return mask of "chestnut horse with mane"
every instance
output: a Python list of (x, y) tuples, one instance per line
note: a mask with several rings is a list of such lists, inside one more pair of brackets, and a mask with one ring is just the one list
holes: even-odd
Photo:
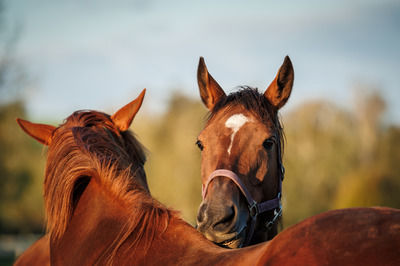
[[(145, 160), (145, 156), (140, 144), (127, 130), (132, 122), (142, 103), (145, 93), (145, 89), (139, 96), (139, 97), (119, 110), (111, 117), (102, 113), (93, 111), (91, 112), (77, 111), (67, 119), (66, 123), (58, 128), (48, 125), (31, 123), (21, 119), (17, 119), (17, 122), (26, 133), (45, 145), (50, 145), (52, 136), (55, 131), (60, 132), (62, 128), (70, 130), (73, 126), (76, 129), (79, 123), (83, 123), (88, 127), (112, 128), (111, 123), (115, 123), (114, 130), (119, 129), (124, 145), (124, 150), (132, 155), (128, 158), (141, 167), (140, 170), (144, 172), (143, 165)], [(47, 234), (37, 241), (18, 257), (14, 265), (50, 265), (49, 238), (49, 234)], [(50, 175), (54, 173), (49, 172), (50, 166), (50, 162), (54, 159), (48, 154), (48, 163), (46, 171), (45, 186), (45, 199), (47, 210), (54, 210), (55, 202), (62, 205), (62, 201), (57, 200), (61, 193), (47, 189), (54, 186), (54, 182), (59, 182)], [(48, 214), (48, 229), (53, 232), (56, 230), (50, 230), (50, 227), (58, 228), (65, 225), (66, 221), (65, 216), (59, 220), (57, 209), (55, 213)], [(84, 178), (81, 178), (74, 183), (70, 183), (69, 186), (73, 185), (73, 190), (79, 192), (85, 185)], [(145, 189), (148, 190), (147, 181), (144, 177), (142, 182)], [(67, 210), (68, 206), (62, 206), (57, 207), (71, 213), (71, 210)], [(141, 158), (138, 164), (136, 157)], [(66, 180), (61, 179), (61, 182), (66, 182)], [(72, 154), (74, 150), (68, 152)]]
[(203, 102), (210, 112), (209, 118), (204, 128), (198, 137), (197, 144), (201, 150), (202, 158), (201, 171), (203, 187), (203, 200), (199, 208), (197, 219), (197, 229), (210, 240), (221, 245), (233, 248), (241, 247), (266, 241), (272, 239), (277, 233), (277, 224), (282, 212), (281, 201), (282, 183), (284, 176), (284, 168), (282, 163), (283, 143), (283, 130), (278, 117), (278, 110), (285, 105), (291, 93), (294, 79), (294, 72), (290, 58), (286, 57), (275, 78), (263, 94), (250, 87), (243, 87), (238, 91), (227, 96), (221, 87), (209, 73), (202, 57), (198, 67), (198, 82), (201, 98)]
[(400, 240), (400, 210), (385, 208), (372, 208), (344, 210), (328, 212), (308, 219), (284, 231), (272, 241), (240, 249), (226, 249), (215, 245), (186, 223), (173, 211), (169, 210), (150, 196), (143, 167), (145, 154), (140, 144), (128, 129), (130, 124), (140, 105), (121, 109), (125, 111), (112, 116), (93, 111), (82, 111), (73, 113), (59, 128), (19, 120), (20, 124), (27, 133), (42, 143), (49, 146), (45, 182), (45, 192), (46, 210), (50, 240), (50, 259), (52, 265), (203, 265), (207, 264), (240, 265), (291, 265), (296, 264), (311, 265), (332, 264), (352, 265), (356, 262), (364, 265), (393, 264), (400, 262), (398, 253)]

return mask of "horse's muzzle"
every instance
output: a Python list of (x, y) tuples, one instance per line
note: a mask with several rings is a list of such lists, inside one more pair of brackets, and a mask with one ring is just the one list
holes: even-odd
[[(223, 202), (203, 202), (200, 206), (197, 218), (197, 230), (203, 234), (209, 240), (221, 246), (232, 248), (236, 248), (241, 247), (244, 242), (246, 234), (246, 223), (242, 223), (243, 219), (240, 219), (240, 212), (236, 204), (230, 203), (229, 200)], [(248, 219), (244, 219), (245, 222)]]

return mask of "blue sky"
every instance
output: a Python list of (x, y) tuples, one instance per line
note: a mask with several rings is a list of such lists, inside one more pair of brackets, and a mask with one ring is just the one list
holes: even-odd
[(178, 89), (187, 95), (199, 98), (196, 77), (196, 70), (199, 56), (204, 56), (210, 72), (227, 92), (232, 91), (237, 85), (248, 85), (264, 89), (274, 77), (286, 54), (290, 56), (295, 68), (295, 83), (291, 98), (284, 110), (289, 110), (309, 99), (328, 99), (350, 109), (353, 95), (352, 88), (358, 84), (377, 88), (388, 102), (388, 120), (400, 125), (400, 1), (389, 0), (283, 1), (173, 1), (151, 0), (129, 1), (82, 0), (66, 1), (36, 0), (7, 0), (6, 5), (7, 17), (10, 24), (22, 24), (22, 31), (17, 50), (17, 58), (24, 63), (35, 82), (27, 97), (28, 109), (33, 119), (62, 119), (77, 109), (93, 109), (112, 111), (134, 98), (145, 86), (148, 90), (144, 106), (147, 111), (158, 112), (163, 111), (172, 91)]

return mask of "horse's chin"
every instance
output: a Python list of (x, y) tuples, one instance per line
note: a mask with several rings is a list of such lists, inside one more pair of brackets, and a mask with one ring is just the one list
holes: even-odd
[(244, 240), (242, 239), (232, 239), (234, 240), (229, 240), (222, 243), (219, 243), (220, 246), (225, 248), (234, 249), (242, 247)]
[(234, 237), (232, 238), (216, 244), (220, 245), (219, 246), (231, 249), (241, 248), (243, 245), (245, 241), (246, 235), (245, 228), (243, 228), (240, 233), (239, 233)]

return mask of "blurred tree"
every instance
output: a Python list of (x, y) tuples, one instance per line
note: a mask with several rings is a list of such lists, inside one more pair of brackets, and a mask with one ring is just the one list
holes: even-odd
[(385, 111), (386, 105), (382, 97), (375, 92), (366, 93), (362, 93), (361, 89), (356, 90), (355, 103), (355, 116), (357, 120), (358, 127), (357, 130), (359, 134), (359, 157), (361, 163), (367, 164), (375, 160), (377, 155), (377, 148), (379, 144), (380, 136), (382, 132), (381, 125), (381, 118), (384, 111)]
[(400, 163), (400, 128), (395, 126), (391, 126), (385, 130), (385, 131), (379, 146), (378, 151), (379, 164), (381, 168), (385, 170), (384, 173), (384, 177), (379, 184), (379, 186), (381, 193), (381, 199), (382, 205), (386, 206), (390, 206), (400, 208)]
[(15, 121), (15, 117), (21, 117), (25, 116), (23, 105), (19, 102), (12, 103), (0, 106), (0, 207), (0, 233), (38, 233), (42, 232), (44, 227), (43, 212), (42, 188), (43, 178), (44, 158), (41, 145), (37, 143), (22, 132)]
[(146, 169), (149, 184), (152, 195), (168, 206), (173, 208), (182, 212), (183, 218), (189, 222), (195, 225), (197, 209), (201, 201), (200, 153), (195, 144), (198, 135), (205, 121), (206, 110), (199, 101), (188, 98), (177, 92), (171, 96), (167, 112), (156, 118), (148, 116), (135, 121), (134, 129), (138, 134), (139, 138), (147, 147), (150, 151)]
[(336, 198), (331, 206), (336, 208), (341, 207), (363, 206), (382, 205), (400, 208), (400, 199), (398, 192), (400, 188), (400, 168), (398, 164), (400, 157), (400, 146), (398, 145), (400, 140), (399, 129), (395, 127), (384, 127), (380, 122), (385, 107), (385, 103), (381, 96), (376, 93), (370, 93), (357, 97), (356, 113), (355, 116), (358, 122), (357, 133), (359, 137), (357, 142), (358, 146), (359, 163), (347, 176), (343, 177), (340, 183)]
[(284, 219), (285, 227), (298, 222), (309, 216), (334, 208), (381, 205), (400, 208), (400, 168), (398, 164), (400, 157), (400, 143), (399, 129), (395, 127), (383, 127), (381, 118), (385, 108), (385, 103), (381, 96), (375, 92), (365, 93), (365, 88), (363, 94), (357, 94), (354, 112), (346, 111), (328, 102), (321, 101), (306, 103), (290, 113), (284, 118), (287, 141), (284, 159), (287, 169), (287, 177), (284, 184), (284, 200), (285, 208)]
[(306, 103), (287, 115), (284, 120), (287, 143), (285, 147), (284, 160), (287, 170), (286, 178), (283, 186), (285, 210), (284, 219), (285, 225), (290, 225), (312, 215), (328, 209), (335, 193), (339, 178), (349, 171), (357, 159), (355, 152), (356, 148), (352, 131), (355, 122), (347, 112), (328, 102), (321, 101), (317, 102)]
[(0, 0), (0, 233), (18, 233), (43, 232), (43, 205), (41, 188), (44, 164), (42, 160), (41, 152), (42, 148), (20, 130), (15, 120), (16, 117), (25, 117), (24, 103), (20, 100), (21, 93), (26, 86), (26, 77), (25, 73), (13, 55), (13, 50), (15, 46), (18, 34), (18, 30), (14, 28), (10, 30), (4, 22), (4, 2)]

